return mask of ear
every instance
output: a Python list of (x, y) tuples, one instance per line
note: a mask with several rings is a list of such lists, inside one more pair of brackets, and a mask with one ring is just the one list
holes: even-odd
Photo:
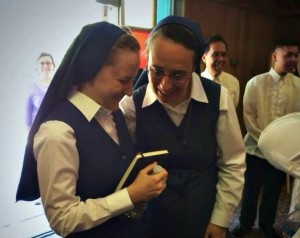
[(276, 62), (277, 58), (277, 55), (275, 51), (272, 53), (272, 58), (273, 62)]
[(202, 58), (203, 63), (206, 63), (206, 54), (204, 54), (203, 53)]

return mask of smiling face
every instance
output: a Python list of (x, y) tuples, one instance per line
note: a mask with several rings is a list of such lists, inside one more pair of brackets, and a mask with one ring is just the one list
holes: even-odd
[(103, 65), (102, 67), (93, 79), (92, 79), (80, 86), (79, 91), (80, 91), (98, 103), (105, 108), (114, 111), (118, 109), (120, 100), (122, 99), (124, 95), (132, 96), (133, 84), (133, 80), (137, 73), (139, 66), (140, 62), (140, 58), (139, 51), (134, 51), (127, 49), (117, 49), (114, 53), (113, 61), (108, 64)]
[[(153, 40), (149, 46), (148, 57), (148, 74), (149, 80), (154, 92), (161, 101), (170, 105), (174, 107), (175, 106), (188, 99), (190, 95), (191, 81), (191, 75), (193, 70), (194, 54), (193, 50), (188, 49), (182, 45), (173, 41), (160, 36)], [(176, 79), (176, 75), (181, 75), (181, 76)]]
[(202, 60), (206, 65), (206, 69), (211, 75), (215, 77), (221, 74), (226, 63), (227, 59), (227, 51), (226, 46), (223, 42), (219, 41), (218, 42), (214, 42), (210, 43), (208, 52), (207, 52), (202, 56)]
[(43, 78), (52, 78), (54, 70), (54, 62), (53, 62), (51, 57), (49, 56), (43, 56), (39, 58), (36, 65), (36, 70), (39, 76)]

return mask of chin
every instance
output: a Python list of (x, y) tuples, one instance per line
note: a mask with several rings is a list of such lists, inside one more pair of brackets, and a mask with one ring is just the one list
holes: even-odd
[(112, 111), (116, 111), (119, 110), (119, 105), (115, 106), (113, 106), (109, 109)]
[(162, 101), (164, 103), (171, 104), (173, 100), (171, 98), (167, 97), (159, 97), (160, 101)]

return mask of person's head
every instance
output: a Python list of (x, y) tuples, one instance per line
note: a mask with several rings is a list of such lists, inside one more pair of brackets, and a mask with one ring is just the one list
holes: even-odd
[(133, 80), (137, 73), (139, 67), (140, 61), (139, 51), (140, 49), (139, 43), (129, 34), (122, 34), (116, 41), (101, 68), (90, 80), (79, 85), (78, 90), (91, 98), (107, 109), (115, 111), (119, 108), (119, 103), (124, 95), (132, 96), (133, 86)]
[(121, 25), (120, 28), (127, 33), (131, 35), (132, 35), (132, 31), (130, 27), (126, 25)]
[[(124, 32), (120, 27), (106, 22), (98, 22), (84, 26), (67, 51), (52, 80), (43, 100), (31, 129), (28, 140), (31, 145), (33, 138), (40, 125), (55, 108), (61, 102), (65, 100), (72, 89), (75, 86), (87, 93), (93, 99), (108, 109), (114, 110), (119, 107), (116, 105), (121, 96), (125, 94), (131, 94), (132, 81), (138, 69), (139, 61), (139, 52), (140, 46), (134, 37)], [(110, 99), (113, 101), (112, 105), (107, 103)]]
[(55, 68), (55, 63), (52, 55), (48, 53), (42, 52), (39, 56), (36, 62), (36, 70), (40, 77), (47, 78), (52, 78)]
[(227, 61), (227, 44), (226, 42), (221, 35), (213, 35), (206, 40), (205, 45), (205, 49), (204, 53), (202, 57), (202, 61), (206, 64), (206, 69), (212, 76), (216, 77), (221, 74), (225, 65)]
[(272, 56), (272, 58), (274, 62), (274, 70), (280, 75), (285, 75), (286, 73), (290, 73), (294, 74), (296, 70), (298, 58), (299, 50), (299, 41), (296, 40), (286, 39), (276, 41), (274, 48)]
[(148, 60), (147, 70), (150, 83), (155, 93), (160, 100), (173, 106), (177, 105), (189, 98), (191, 85), (192, 74), (195, 70), (199, 71), (199, 62), (204, 49), (204, 43), (200, 26), (195, 22), (186, 18), (175, 16), (169, 16), (159, 22), (156, 27), (152, 30), (148, 39), (146, 48)]

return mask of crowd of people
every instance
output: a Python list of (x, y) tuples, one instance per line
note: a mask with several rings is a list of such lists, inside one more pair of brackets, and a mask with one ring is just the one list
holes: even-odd
[[(280, 166), (273, 164), (273, 154), (260, 136), (266, 134), (265, 130), (273, 131), (268, 125), (287, 114), (300, 112), (300, 78), (294, 76), (300, 47), (297, 41), (281, 40), (276, 43), (272, 54), (274, 65), (269, 72), (254, 77), (248, 81), (243, 98), (243, 114), (247, 133), (243, 139), (236, 110), (240, 100), (240, 85), (238, 79), (223, 70), (227, 62), (228, 44), (220, 34), (205, 39), (200, 24), (190, 19), (179, 16), (169, 16), (164, 18), (152, 29), (146, 42), (147, 67), (136, 77), (140, 69), (140, 46), (129, 28), (104, 22), (98, 22), (84, 26), (67, 51), (53, 78), (47, 80), (45, 94), (34, 92), (39, 95), (31, 96), (29, 102), (35, 105), (35, 113), (30, 115), (29, 132), (21, 176), (16, 196), (17, 200), (31, 201), (40, 197), (51, 228), (61, 237), (164, 238), (226, 238), (232, 234), (240, 238), (249, 233), (254, 225), (260, 189), (264, 188), (259, 209), (259, 227), (267, 238), (276, 238), (281, 236), (274, 228), (278, 199), (285, 176)], [(119, 191), (114, 191), (136, 152), (168, 150), (169, 156), (160, 173), (151, 173), (156, 163), (150, 164), (140, 171), (133, 183)], [(45, 72), (52, 71), (55, 66), (53, 58), (50, 54), (41, 54), (37, 62)], [(233, 214), (241, 202), (240, 224), (230, 232), (228, 228)], [(129, 214), (141, 203), (146, 204), (137, 219)], [(202, 73), (199, 66), (205, 63), (205, 68)], [(278, 140), (288, 140), (278, 136)], [(32, 98), (38, 98), (38, 104)], [(294, 197), (294, 203), (300, 200)]]

